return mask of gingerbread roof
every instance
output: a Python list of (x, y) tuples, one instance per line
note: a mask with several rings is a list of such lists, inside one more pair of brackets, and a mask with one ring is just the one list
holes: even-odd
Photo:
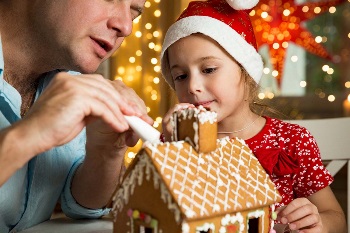
[[(234, 139), (224, 138), (217, 141), (217, 149), (209, 153), (197, 153), (195, 149), (187, 142), (183, 141), (152, 144), (145, 143), (144, 148), (138, 156), (147, 157), (153, 168), (147, 170), (152, 170), (156, 175), (158, 181), (165, 185), (167, 192), (167, 200), (171, 196), (174, 203), (168, 203), (168, 206), (175, 204), (174, 209), (179, 209), (182, 216), (189, 220), (210, 217), (245, 210), (257, 208), (275, 203), (281, 198), (276, 188), (265, 171), (244, 141), (239, 139)], [(132, 193), (131, 186), (124, 186), (114, 198), (116, 200), (116, 196), (125, 197), (125, 193)], [(137, 171), (131, 171), (134, 175), (129, 175), (128, 184), (137, 183), (136, 179), (140, 179), (140, 175), (135, 175)], [(137, 170), (137, 165), (133, 165), (131, 169)], [(113, 207), (123, 204), (119, 201)], [(135, 181), (130, 180), (130, 177), (134, 177)]]

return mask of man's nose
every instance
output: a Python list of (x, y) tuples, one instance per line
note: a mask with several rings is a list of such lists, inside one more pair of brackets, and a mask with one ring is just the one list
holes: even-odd
[(107, 23), (107, 27), (116, 31), (118, 37), (126, 37), (130, 35), (132, 31), (132, 26), (133, 22), (132, 21), (132, 17), (130, 7), (129, 5), (119, 2), (117, 3), (116, 3), (114, 8), (110, 15), (110, 16)]

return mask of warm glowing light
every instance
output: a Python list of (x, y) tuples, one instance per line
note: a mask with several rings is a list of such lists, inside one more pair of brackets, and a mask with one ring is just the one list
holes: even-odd
[(151, 23), (147, 23), (145, 26), (145, 28), (149, 30), (150, 29), (152, 28), (152, 24)]
[(160, 124), (159, 123), (155, 121), (153, 125), (153, 127), (158, 128)]
[(146, 1), (144, 5), (147, 9), (148, 8), (151, 6), (151, 3), (148, 1)]
[(329, 8), (329, 12), (332, 14), (336, 12), (336, 7), (333, 6)]
[(137, 50), (136, 52), (136, 56), (141, 56), (142, 55), (142, 51), (141, 50)]
[(279, 47), (280, 47), (278, 43), (274, 43), (273, 46), (273, 48), (277, 50)]
[(154, 48), (154, 49), (156, 52), (160, 52), (162, 47), (160, 46), (162, 45), (156, 45)]
[(261, 14), (261, 18), (265, 19), (266, 18), (268, 17), (268, 13), (266, 12), (262, 12)]
[(160, 72), (161, 68), (160, 66), (155, 66), (154, 69), (155, 72)]
[(319, 7), (315, 7), (314, 9), (314, 13), (319, 14), (321, 12), (321, 8)]
[(273, 99), (274, 97), (274, 93), (270, 92), (267, 94), (267, 98), (269, 99)]
[(345, 82), (345, 86), (346, 88), (350, 88), (350, 81), (346, 81), (348, 82)]
[(305, 87), (307, 86), (307, 82), (305, 81), (301, 81), (300, 83), (300, 87), (306, 88)]
[(330, 102), (334, 102), (335, 100), (335, 96), (333, 95), (329, 95), (328, 98), (329, 103)]
[(303, 12), (305, 13), (309, 11), (309, 7), (307, 6), (303, 6), (302, 9)]
[(130, 57), (129, 60), (130, 63), (135, 63), (136, 59), (135, 57)]
[(293, 62), (297, 62), (298, 60), (298, 56), (294, 55), (291, 57), (291, 61)]
[(118, 67), (117, 71), (119, 75), (121, 75), (125, 74), (125, 68), (123, 66), (119, 66), (121, 67)]
[(158, 77), (155, 77), (153, 80), (153, 81), (155, 84), (159, 84), (160, 80)]
[(327, 74), (331, 74), (330, 75), (334, 73), (334, 69), (333, 68), (329, 68), (327, 71)]
[(127, 81), (130, 82), (131, 82), (135, 79), (134, 78), (132, 75), (128, 75), (127, 77)]
[(330, 67), (328, 65), (324, 65), (323, 67), (322, 65), (322, 70), (325, 72), (327, 72)]
[(136, 68), (136, 71), (141, 72), (142, 70), (142, 66), (136, 66), (135, 70)]
[(263, 93), (259, 93), (258, 96), (259, 99), (264, 99), (265, 98), (265, 94)]
[(134, 25), (135, 24), (138, 24), (140, 22), (141, 16), (142, 15), (139, 16), (133, 20)]
[(161, 11), (160, 10), (156, 10), (155, 12), (154, 10), (154, 16), (156, 17), (160, 17), (161, 15)]
[(154, 49), (155, 47), (155, 43), (152, 42), (148, 44), (148, 46), (150, 49)]
[(265, 74), (269, 74), (270, 73), (270, 69), (266, 67), (266, 68), (263, 69), (263, 73)]
[(151, 95), (151, 99), (154, 101), (158, 99), (158, 96), (156, 95)]
[(255, 10), (251, 10), (249, 14), (250, 16), (254, 16), (256, 14)]
[(157, 121), (155, 122), (162, 123), (162, 119), (164, 119), (162, 117), (158, 117), (154, 120)]
[(272, 71), (272, 75), (273, 77), (277, 77), (278, 76), (278, 72), (279, 71), (276, 70)]
[(130, 152), (127, 154), (128, 158), (133, 159), (134, 159), (136, 154), (134, 152)]
[(147, 112), (148, 114), (151, 110), (151, 108), (150, 107), (146, 107)]
[(138, 31), (136, 31), (135, 34), (136, 37), (139, 38), (142, 36), (142, 32)]
[(321, 36), (317, 36), (315, 39), (316, 44), (317, 43), (321, 43), (322, 41), (322, 37)]
[(154, 31), (153, 34), (153, 36), (157, 38), (157, 37), (161, 36), (160, 35), (159, 31)]
[(289, 9), (285, 9), (283, 12), (284, 17), (285, 16), (289, 16), (291, 12), (290, 11)]
[[(279, 87), (282, 83), (283, 72), (285, 65), (285, 57), (288, 53), (287, 49), (289, 49), (288, 43), (294, 42), (293, 43), (305, 49), (306, 51), (322, 58), (330, 59), (331, 56), (323, 45), (328, 39), (321, 34), (326, 33), (327, 27), (325, 29), (312, 27), (313, 31), (318, 33), (319, 36), (315, 38), (313, 35), (303, 24), (310, 20), (317, 17), (321, 14), (335, 11), (335, 7), (343, 2), (342, 0), (318, 1), (302, 1), (305, 3), (295, 3), (299, 1), (289, 0), (260, 0), (255, 9), (255, 11), (250, 11), (250, 15), (252, 19), (253, 26), (257, 41), (258, 48), (267, 45), (273, 70), (279, 71), (276, 77)], [(333, 30), (330, 26), (328, 30)], [(348, 36), (350, 39), (350, 34), (348, 31)]]
[(151, 63), (155, 65), (156, 64), (158, 63), (158, 59), (156, 58), (152, 58), (151, 61)]

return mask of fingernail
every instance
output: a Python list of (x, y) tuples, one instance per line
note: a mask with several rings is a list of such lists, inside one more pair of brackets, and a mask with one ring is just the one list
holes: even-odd
[(282, 216), (281, 221), (283, 224), (287, 224), (288, 222), (287, 218), (283, 217)]
[(289, 225), (289, 227), (291, 230), (295, 230), (296, 229), (296, 225), (292, 223), (292, 224)]

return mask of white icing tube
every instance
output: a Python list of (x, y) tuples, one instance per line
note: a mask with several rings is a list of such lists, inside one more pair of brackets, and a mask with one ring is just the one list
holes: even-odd
[(155, 143), (160, 141), (160, 132), (144, 121), (138, 117), (134, 116), (125, 116), (125, 118), (129, 125), (134, 131), (144, 142), (147, 141), (152, 142), (150, 143)]

